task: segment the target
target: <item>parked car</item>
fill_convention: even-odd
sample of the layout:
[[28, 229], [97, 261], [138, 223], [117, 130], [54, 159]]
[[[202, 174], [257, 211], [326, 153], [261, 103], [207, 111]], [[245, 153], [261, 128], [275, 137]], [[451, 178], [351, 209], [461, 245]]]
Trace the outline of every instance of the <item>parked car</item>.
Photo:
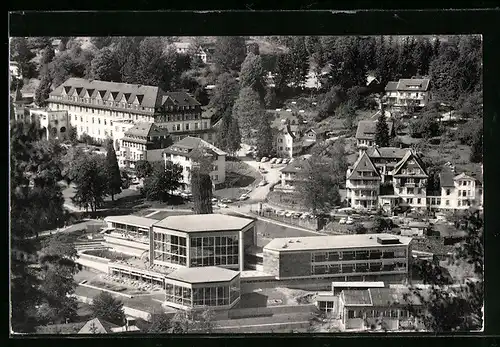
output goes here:
[[307, 219], [310, 215], [310, 213], [306, 212], [304, 213], [299, 217], [302, 219]]
[[348, 217], [345, 223], [349, 225], [352, 224], [353, 224], [353, 219], [350, 217]]
[[291, 212], [286, 212], [285, 215], [285, 217], [292, 217], [293, 213]]
[[264, 186], [268, 184], [268, 182], [264, 180], [262, 180], [259, 184], [259, 186]]
[[279, 210], [277, 213], [278, 216], [285, 216], [286, 213], [288, 213], [284, 210]]
[[212, 201], [214, 203], [218, 202], [218, 199], [216, 198], [212, 198], [211, 202]]
[[289, 160], [290, 159], [285, 158], [282, 160], [282, 164], [288, 164]]
[[342, 218], [339, 220], [339, 224], [346, 224], [346, 218]]
[[268, 161], [269, 159], [266, 157], [264, 157], [259, 161], [263, 163]]
[[282, 158], [278, 158], [276, 162], [276, 164], [281, 164], [282, 162]]
[[223, 203], [232, 203], [233, 201], [232, 200], [227, 198], [224, 198], [220, 201]]
[[242, 194], [239, 198], [238, 200], [242, 201], [247, 199], [249, 198], [248, 194]]
[[269, 172], [264, 168], [260, 168], [259, 171], [262, 173], [260, 174], [265, 174]]
[[270, 160], [270, 164], [275, 164], [277, 160], [277, 158], [275, 157]]
[[295, 212], [297, 213], [293, 213], [293, 218], [300, 218], [302, 214], [302, 213]]
[[228, 205], [223, 203], [219, 203], [218, 206], [221, 208], [228, 208]]

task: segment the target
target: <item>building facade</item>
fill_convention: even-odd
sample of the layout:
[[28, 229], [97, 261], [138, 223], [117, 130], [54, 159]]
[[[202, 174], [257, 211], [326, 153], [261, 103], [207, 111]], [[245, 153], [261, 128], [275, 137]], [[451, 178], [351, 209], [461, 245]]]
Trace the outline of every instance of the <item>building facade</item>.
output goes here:
[[161, 149], [166, 148], [169, 144], [170, 139], [168, 131], [164, 128], [161, 128], [153, 123], [139, 122], [126, 131], [120, 141], [120, 149], [118, 159], [120, 166], [135, 169], [135, 163], [140, 160], [155, 161], [163, 161]]
[[10, 79], [12, 80], [13, 78], [17, 79], [21, 79], [22, 77], [21, 69], [19, 63], [15, 61], [10, 61], [9, 67]]
[[308, 165], [307, 160], [302, 159], [302, 160], [298, 159], [290, 163], [285, 167], [281, 171], [281, 184], [278, 189], [291, 192], [296, 190], [298, 183], [303, 180], [302, 173], [307, 169]]
[[430, 80], [426, 78], [422, 79], [413, 78], [411, 79], [401, 79], [397, 81], [388, 82], [385, 88], [385, 104], [391, 109], [400, 109], [409, 111], [423, 107], [427, 105], [431, 98], [429, 87], [430, 83]]
[[473, 206], [483, 209], [484, 194], [482, 181], [482, 177], [478, 177], [464, 173], [455, 176], [452, 172], [446, 171], [439, 175], [440, 181], [440, 195], [430, 196], [427, 198], [430, 209], [458, 209], [456, 210], [467, 209], [472, 206]]
[[346, 235], [307, 237], [283, 238], [274, 239], [264, 247], [263, 262], [264, 272], [275, 276], [277, 280], [304, 279], [317, 279], [334, 278], [341, 281], [389, 281], [401, 283], [409, 279], [411, 252], [410, 242], [411, 238], [386, 234], [365, 234], [363, 235]]
[[52, 110], [66, 111], [71, 125], [76, 127], [78, 136], [87, 134], [97, 141], [102, 142], [108, 138], [113, 138], [114, 122], [125, 119], [137, 122], [152, 122], [170, 132], [174, 140], [190, 135], [207, 139], [212, 136], [211, 119], [203, 119], [201, 105], [191, 96], [184, 92], [166, 92], [157, 87], [92, 80], [92, 81], [79, 78], [70, 78], [61, 85], [51, 92], [48, 101], [48, 107]]
[[366, 152], [363, 152], [358, 158], [351, 168], [348, 167], [346, 181], [346, 197], [347, 201], [351, 207], [362, 209], [375, 209], [378, 205], [378, 197], [380, 193], [380, 185], [382, 178], [380, 173]]
[[213, 169], [210, 173], [211, 178], [214, 185], [220, 184], [224, 182], [226, 177], [226, 153], [207, 142], [199, 138], [191, 137], [187, 137], [175, 143], [163, 151], [163, 158], [165, 162], [168, 161], [181, 166], [183, 170], [183, 182], [186, 187], [190, 188], [191, 174], [195, 162], [194, 157], [200, 154], [211, 157]]

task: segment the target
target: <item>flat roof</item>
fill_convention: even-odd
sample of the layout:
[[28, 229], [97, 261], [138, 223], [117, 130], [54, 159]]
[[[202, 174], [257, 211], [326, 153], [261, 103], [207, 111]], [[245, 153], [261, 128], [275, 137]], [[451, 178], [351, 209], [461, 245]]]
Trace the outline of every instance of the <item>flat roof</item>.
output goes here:
[[240, 273], [237, 271], [231, 270], [219, 267], [213, 266], [207, 267], [183, 268], [178, 269], [167, 275], [167, 279], [177, 280], [179, 281], [193, 284], [194, 283], [226, 282], [230, 281], [236, 277]]
[[332, 287], [347, 287], [354, 288], [358, 287], [361, 288], [365, 287], [366, 288], [381, 288], [385, 287], [385, 286], [384, 282], [380, 281], [376, 282], [332, 282]]
[[[403, 236], [387, 234], [357, 234], [353, 235], [342, 235], [320, 236], [301, 237], [281, 238], [276, 238], [269, 242], [264, 248], [264, 250], [271, 250], [283, 252], [290, 251], [323, 250], [353, 248], [378, 247], [383, 247], [399, 245], [407, 245], [411, 242], [412, 238]], [[399, 239], [400, 244], [381, 244], [376, 240], [379, 238], [385, 239], [390, 237]]]
[[252, 219], [221, 214], [202, 214], [198, 215], [189, 215], [169, 216], [162, 220], [157, 222], [154, 226], [156, 227], [169, 229], [186, 232], [199, 232], [222, 231], [229, 231], [240, 230], [254, 222]]
[[132, 215], [122, 215], [120, 216], [109, 216], [104, 219], [105, 222], [111, 222], [118, 223], [135, 226], [140, 227], [149, 228], [159, 220], [148, 218]]

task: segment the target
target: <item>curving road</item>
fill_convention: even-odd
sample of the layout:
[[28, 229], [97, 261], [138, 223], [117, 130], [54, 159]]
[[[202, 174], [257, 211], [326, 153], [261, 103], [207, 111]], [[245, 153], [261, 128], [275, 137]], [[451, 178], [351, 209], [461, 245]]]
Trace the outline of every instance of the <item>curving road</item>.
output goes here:
[[262, 163], [252, 160], [244, 161], [258, 171], [259, 171], [259, 167], [263, 168], [268, 172], [262, 175], [264, 179], [269, 183], [264, 186], [257, 186], [249, 195], [249, 201], [256, 202], [264, 201], [268, 194], [269, 194], [271, 185], [279, 181], [281, 177], [281, 169], [287, 165], [282, 164], [278, 165], [275, 164], [273, 165], [268, 162]]

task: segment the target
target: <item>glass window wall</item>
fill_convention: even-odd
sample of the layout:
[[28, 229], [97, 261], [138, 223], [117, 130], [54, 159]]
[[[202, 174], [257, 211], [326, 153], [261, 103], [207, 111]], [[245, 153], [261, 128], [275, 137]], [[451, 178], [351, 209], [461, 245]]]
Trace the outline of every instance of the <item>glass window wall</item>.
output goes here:
[[190, 267], [229, 265], [238, 265], [239, 261], [238, 251], [239, 249], [238, 240], [238, 236], [234, 235], [235, 236], [219, 236], [195, 237], [190, 239]]
[[212, 287], [191, 288], [184, 287], [168, 283], [165, 284], [166, 294], [166, 301], [189, 307], [204, 306], [228, 306], [240, 297], [240, 287], [239, 278], [229, 284], [225, 284], [220, 286]]
[[176, 264], [186, 266], [187, 261], [186, 238], [162, 233], [158, 233], [154, 232], [154, 260]]

